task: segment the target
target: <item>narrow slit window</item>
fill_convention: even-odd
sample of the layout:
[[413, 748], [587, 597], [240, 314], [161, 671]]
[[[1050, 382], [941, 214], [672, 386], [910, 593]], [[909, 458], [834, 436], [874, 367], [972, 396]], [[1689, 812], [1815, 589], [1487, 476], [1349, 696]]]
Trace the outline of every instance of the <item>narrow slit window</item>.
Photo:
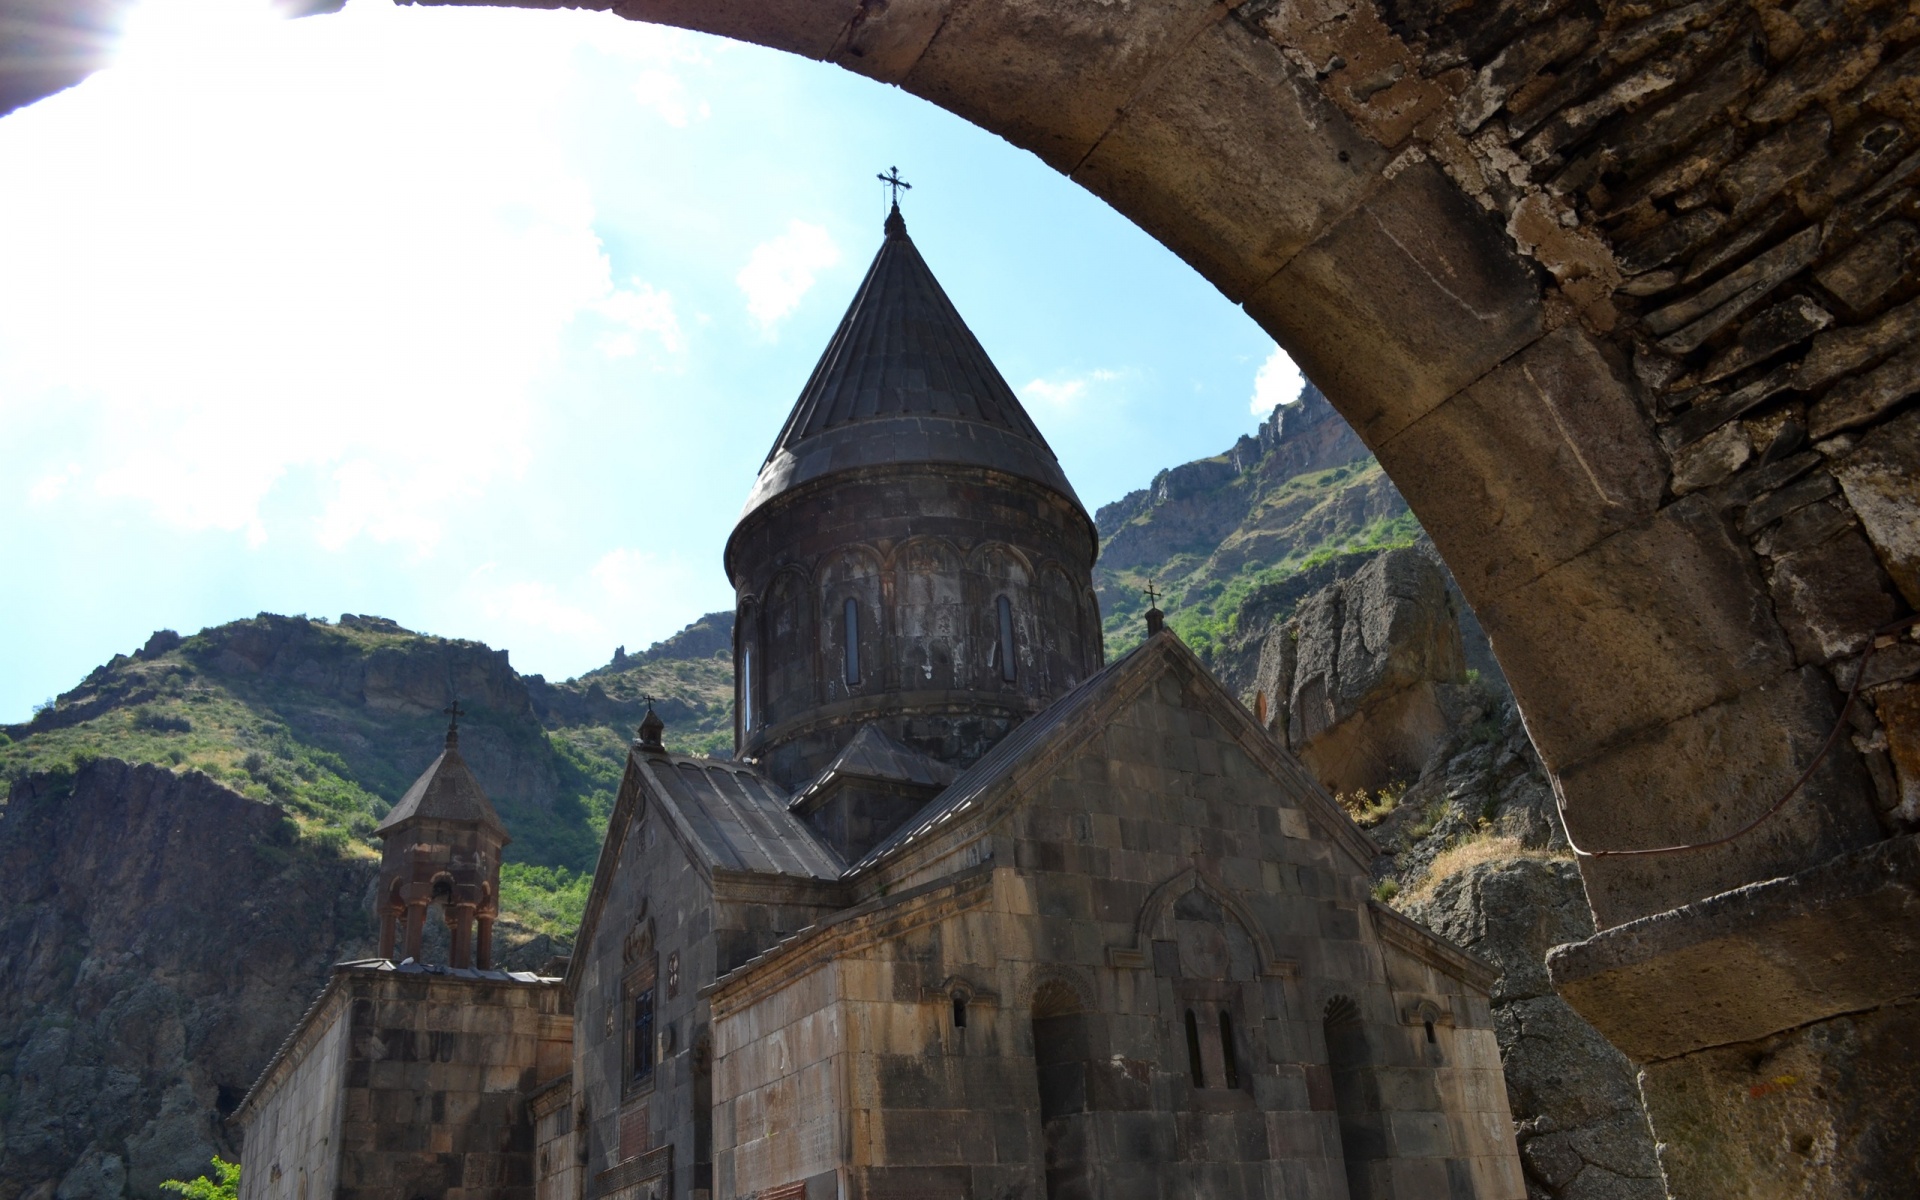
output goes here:
[[748, 641], [742, 647], [740, 679], [741, 727], [743, 737], [752, 730], [755, 716], [753, 698], [753, 675], [754, 659], [752, 642]]
[[1219, 1014], [1219, 1030], [1225, 1079], [1225, 1085], [1229, 1088], [1239, 1088], [1238, 1072], [1231, 1019], [1229, 1013], [1223, 1010]]
[[951, 996], [953, 1024], [955, 1028], [965, 1028], [967, 1024], [967, 1000], [964, 995], [957, 992]]
[[1431, 1044], [1437, 1044], [1434, 1021], [1427, 1019], [1424, 1023], [1426, 1043]]
[[859, 609], [856, 599], [849, 597], [843, 605], [845, 650], [844, 659], [844, 671], [845, 681], [848, 686], [855, 686], [860, 683], [859, 634]]
[[654, 1028], [655, 1020], [654, 989], [649, 985], [637, 994], [634, 1000], [632, 1038], [632, 1078], [637, 1084], [651, 1078], [654, 1068]]
[[1185, 1028], [1192, 1084], [1196, 1088], [1205, 1088], [1204, 1071], [1197, 1018], [1192, 1009], [1187, 1009], [1185, 1015]]
[[1013, 682], [1016, 677], [1013, 618], [1010, 599], [1002, 594], [996, 601], [999, 641], [1000, 674], [1003, 681]]

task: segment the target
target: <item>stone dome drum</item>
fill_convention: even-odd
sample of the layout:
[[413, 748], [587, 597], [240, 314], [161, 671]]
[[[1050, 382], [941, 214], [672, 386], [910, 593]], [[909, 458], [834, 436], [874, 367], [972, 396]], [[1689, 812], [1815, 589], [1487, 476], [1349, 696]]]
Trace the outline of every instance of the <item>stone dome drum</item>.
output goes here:
[[964, 768], [1021, 721], [1103, 665], [1099, 615], [1090, 580], [1098, 536], [1051, 449], [927, 267], [895, 209], [886, 222], [884, 241], [851, 304], [775, 441], [727, 546], [725, 563], [736, 590], [736, 746], [789, 789], [810, 780], [867, 725], [938, 761]]

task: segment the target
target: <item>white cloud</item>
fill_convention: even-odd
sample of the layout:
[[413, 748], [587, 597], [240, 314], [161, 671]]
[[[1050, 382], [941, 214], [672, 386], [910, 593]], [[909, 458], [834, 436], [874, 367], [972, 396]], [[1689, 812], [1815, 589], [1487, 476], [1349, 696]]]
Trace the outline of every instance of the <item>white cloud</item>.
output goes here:
[[749, 313], [764, 333], [771, 333], [780, 321], [792, 313], [816, 281], [816, 273], [840, 262], [841, 251], [825, 228], [795, 219], [789, 222], [786, 232], [755, 247], [735, 280], [747, 299]]
[[[545, 573], [541, 579], [508, 574], [495, 562], [472, 570], [466, 583], [471, 607], [485, 619], [487, 637], [496, 644], [546, 648], [549, 657], [594, 665], [608, 657], [616, 644], [634, 645], [646, 634], [664, 637], [718, 604], [726, 604], [724, 590], [716, 597], [711, 570], [697, 572], [681, 557], [626, 547], [607, 552], [584, 571]], [[558, 583], [550, 581], [555, 573], [563, 576]]]
[[595, 306], [600, 315], [619, 328], [604, 334], [595, 343], [608, 358], [632, 357], [639, 351], [639, 339], [634, 335], [647, 335], [656, 340], [666, 353], [677, 356], [687, 352], [687, 339], [679, 320], [672, 295], [635, 277], [631, 290], [615, 291]]
[[1057, 407], [1069, 407], [1086, 395], [1094, 385], [1112, 382], [1126, 377], [1129, 372], [1107, 369], [1097, 369], [1080, 375], [1059, 377], [1053, 379], [1035, 378], [1016, 390], [1021, 398], [1029, 404], [1038, 401]]
[[664, 69], [651, 68], [640, 71], [632, 86], [633, 95], [642, 107], [652, 112], [664, 123], [675, 128], [686, 128], [693, 120], [705, 120], [712, 114], [708, 101], [692, 97], [682, 76]]
[[[540, 386], [570, 325], [583, 314], [606, 323], [605, 352], [636, 353], [650, 340], [671, 355], [687, 346], [671, 295], [639, 281], [617, 290], [595, 228], [591, 195], [550, 130], [588, 26], [546, 14], [472, 13], [462, 22], [422, 21], [382, 0], [354, 0], [340, 15], [295, 22], [256, 21], [259, 0], [164, 0], [173, 18], [152, 17], [122, 65], [0, 123], [0, 375], [0, 434], [40, 479], [31, 499], [55, 504], [81, 486], [144, 506], [174, 528], [236, 531], [256, 543], [281, 529], [262, 513], [276, 489], [311, 486], [316, 499], [301, 515], [321, 544], [336, 549], [359, 537], [431, 547], [450, 505], [522, 470], [546, 407]], [[16, 439], [49, 407], [60, 410], [85, 474], [60, 474]]]
[[1263, 418], [1269, 416], [1276, 405], [1292, 403], [1298, 399], [1304, 385], [1304, 377], [1298, 368], [1282, 349], [1276, 347], [1256, 373], [1250, 407], [1253, 415]]

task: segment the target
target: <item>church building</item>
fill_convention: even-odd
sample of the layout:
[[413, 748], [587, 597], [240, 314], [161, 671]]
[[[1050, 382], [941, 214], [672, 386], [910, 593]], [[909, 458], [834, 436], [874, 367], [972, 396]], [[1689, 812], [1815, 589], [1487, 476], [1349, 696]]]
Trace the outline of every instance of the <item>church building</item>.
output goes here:
[[724, 555], [737, 595], [736, 758], [723, 761], [667, 753], [651, 720], [633, 747], [567, 977], [577, 1028], [569, 1104], [543, 1120], [540, 1142], [579, 1174], [543, 1176], [540, 1200], [879, 1200], [1307, 1197], [1316, 1200], [1521, 1200], [1525, 1195], [1489, 1007], [1490, 968], [1370, 897], [1374, 844], [1152, 613], [1146, 643], [1108, 665], [1091, 577], [1098, 533], [1045, 441], [934, 278], [894, 208], [878, 254], [768, 456]]
[[[456, 964], [422, 968], [417, 931], [434, 903], [459, 927], [492, 911], [503, 831], [483, 801], [396, 807], [380, 895], [381, 959], [343, 966], [310, 1018], [245, 1103], [247, 1200], [328, 1195], [583, 1200], [1525, 1200], [1490, 1007], [1491, 968], [1370, 896], [1377, 846], [1151, 611], [1143, 645], [1107, 663], [1091, 576], [1099, 536], [1051, 450], [919, 255], [896, 205], [877, 256], [773, 446], [724, 552], [736, 596], [736, 756], [722, 760], [670, 753], [651, 711], [632, 745], [573, 954], [560, 980], [492, 971], [483, 930], [450, 941]], [[410, 1053], [448, 1067], [435, 1081], [479, 1081], [474, 1098], [359, 1094], [372, 1082], [428, 1082], [389, 1063]], [[343, 1107], [387, 1125], [363, 1144], [318, 1146]], [[306, 1169], [320, 1191], [267, 1185], [269, 1163]], [[518, 1005], [516, 1017], [462, 1015], [460, 989], [476, 1004]], [[547, 1040], [570, 1019], [568, 1061], [554, 1064]]]

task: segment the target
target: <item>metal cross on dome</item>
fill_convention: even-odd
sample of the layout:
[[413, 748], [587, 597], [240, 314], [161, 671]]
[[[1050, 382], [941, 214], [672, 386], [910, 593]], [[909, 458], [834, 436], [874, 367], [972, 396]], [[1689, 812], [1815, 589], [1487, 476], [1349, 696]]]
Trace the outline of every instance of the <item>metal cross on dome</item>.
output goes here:
[[891, 198], [893, 206], [897, 209], [900, 190], [911, 190], [912, 185], [900, 177], [897, 166], [889, 167], [889, 172], [875, 177], [891, 189]]
[[447, 709], [443, 709], [443, 713], [450, 716], [449, 732], [457, 729], [457, 723], [460, 716], [465, 715], [466, 710], [462, 709], [456, 697]]

